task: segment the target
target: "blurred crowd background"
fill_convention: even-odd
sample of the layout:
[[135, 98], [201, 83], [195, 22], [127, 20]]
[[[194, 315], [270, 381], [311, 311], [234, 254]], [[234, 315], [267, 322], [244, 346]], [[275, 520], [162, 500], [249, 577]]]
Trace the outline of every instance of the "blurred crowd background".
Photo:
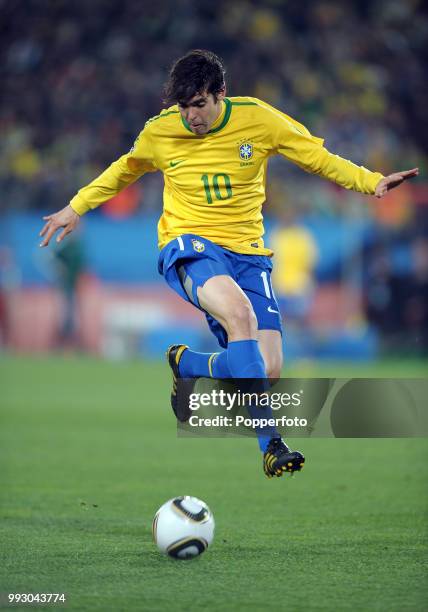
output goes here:
[[277, 158], [270, 165], [266, 213], [267, 240], [276, 250], [275, 285], [286, 323], [285, 348], [288, 358], [374, 359], [385, 353], [426, 357], [428, 350], [428, 249], [427, 116], [428, 14], [420, 0], [358, 0], [297, 2], [293, 0], [234, 1], [106, 0], [1, 0], [0, 5], [1, 94], [0, 101], [0, 347], [36, 351], [65, 347], [119, 357], [137, 354], [160, 356], [169, 340], [177, 341], [178, 322], [183, 339], [212, 349], [201, 319], [164, 287], [156, 269], [156, 223], [162, 207], [162, 176], [149, 175], [85, 219], [80, 234], [46, 253], [36, 249], [42, 216], [63, 207], [78, 190], [129, 148], [146, 120], [162, 108], [162, 86], [172, 61], [192, 48], [209, 48], [222, 56], [227, 68], [228, 95], [256, 95], [303, 122], [332, 151], [384, 174], [419, 166], [421, 176], [379, 201], [342, 190]]

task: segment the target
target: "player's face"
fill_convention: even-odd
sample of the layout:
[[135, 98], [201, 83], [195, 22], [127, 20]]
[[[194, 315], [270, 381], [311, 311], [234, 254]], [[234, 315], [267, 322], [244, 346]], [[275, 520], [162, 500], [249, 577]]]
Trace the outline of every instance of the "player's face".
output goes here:
[[185, 104], [179, 103], [178, 105], [181, 115], [187, 122], [192, 132], [198, 135], [203, 135], [207, 133], [219, 115], [222, 109], [222, 102], [226, 93], [222, 91], [214, 98], [213, 94], [205, 92], [197, 94]]

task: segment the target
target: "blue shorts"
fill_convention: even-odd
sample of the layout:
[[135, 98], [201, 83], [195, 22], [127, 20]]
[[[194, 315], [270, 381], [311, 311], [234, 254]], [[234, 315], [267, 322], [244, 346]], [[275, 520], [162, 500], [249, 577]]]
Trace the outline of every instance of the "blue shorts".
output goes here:
[[271, 284], [270, 274], [272, 269], [271, 259], [266, 256], [239, 254], [223, 248], [206, 239], [194, 234], [185, 234], [169, 242], [160, 253], [158, 267], [159, 271], [165, 278], [170, 287], [184, 299], [190, 302], [205, 313], [207, 321], [211, 330], [217, 338], [220, 346], [227, 348], [227, 334], [222, 325], [200, 306], [197, 296], [197, 288], [203, 286], [207, 280], [214, 276], [221, 275], [230, 275], [249, 298], [258, 321], [258, 330], [269, 329], [282, 331], [281, 318], [278, 305]]

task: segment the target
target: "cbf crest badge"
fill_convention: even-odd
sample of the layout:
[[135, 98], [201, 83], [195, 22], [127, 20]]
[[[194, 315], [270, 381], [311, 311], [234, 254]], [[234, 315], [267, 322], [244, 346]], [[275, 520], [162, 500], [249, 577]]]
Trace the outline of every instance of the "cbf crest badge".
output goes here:
[[239, 143], [239, 156], [241, 160], [245, 161], [249, 161], [253, 156], [253, 144], [247, 141]]
[[192, 242], [194, 250], [199, 253], [203, 252], [205, 249], [205, 244], [202, 242], [196, 239], [192, 239]]

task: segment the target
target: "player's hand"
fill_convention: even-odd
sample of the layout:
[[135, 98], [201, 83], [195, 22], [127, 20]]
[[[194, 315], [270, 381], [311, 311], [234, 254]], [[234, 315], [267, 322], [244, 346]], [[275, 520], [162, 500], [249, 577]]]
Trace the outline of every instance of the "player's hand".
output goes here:
[[383, 196], [389, 191], [394, 188], [398, 186], [404, 181], [411, 178], [416, 177], [419, 173], [419, 168], [415, 168], [411, 170], [394, 173], [380, 180], [376, 187], [375, 194], [376, 198], [380, 198]]
[[80, 216], [74, 211], [70, 205], [69, 205], [58, 212], [51, 215], [45, 216], [43, 218], [46, 222], [39, 235], [44, 238], [40, 244], [40, 247], [44, 247], [48, 245], [53, 236], [58, 229], [63, 228], [60, 234], [57, 236], [56, 241], [58, 243], [62, 241], [66, 235], [70, 234], [77, 226], [80, 220]]

